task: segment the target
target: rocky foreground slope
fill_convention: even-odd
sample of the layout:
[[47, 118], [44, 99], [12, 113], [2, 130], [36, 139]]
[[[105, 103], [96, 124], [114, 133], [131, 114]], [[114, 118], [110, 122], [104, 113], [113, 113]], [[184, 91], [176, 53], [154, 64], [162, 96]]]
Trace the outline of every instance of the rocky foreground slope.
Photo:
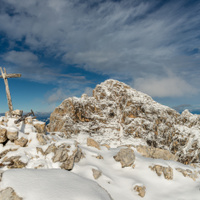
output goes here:
[[0, 117], [0, 200], [12, 199], [19, 200], [33, 200], [37, 199], [50, 200], [63, 200], [67, 199], [74, 200], [84, 199], [91, 200], [130, 200], [134, 199], [138, 200], [142, 198], [148, 200], [169, 200], [173, 199], [188, 200], [199, 200], [200, 190], [199, 135], [199, 116], [184, 111], [181, 115], [171, 108], [161, 105], [154, 101], [149, 96], [135, 90], [124, 84], [114, 80], [109, 80], [95, 87], [93, 97], [88, 97], [84, 95], [80, 98], [68, 98], [51, 114], [50, 123], [46, 128], [46, 124], [30, 116], [19, 122], [15, 122], [22, 117], [22, 111], [16, 110], [10, 115]]
[[138, 138], [143, 140], [147, 145], [163, 149], [168, 150], [173, 154], [177, 156], [178, 161], [185, 164], [194, 163], [198, 163], [200, 160], [200, 119], [199, 115], [193, 115], [187, 110], [180, 114], [168, 107], [155, 102], [150, 96], [135, 90], [123, 83], [115, 80], [108, 80], [96, 86], [96, 87], [93, 91], [93, 96], [89, 97], [85, 94], [80, 98], [69, 98], [63, 101], [61, 105], [57, 107], [51, 115], [48, 127], [49, 131], [52, 132], [60, 131], [65, 133], [69, 137], [80, 133], [96, 137], [100, 143], [112, 143], [112, 141], [119, 145], [128, 141], [133, 141], [133, 138]]

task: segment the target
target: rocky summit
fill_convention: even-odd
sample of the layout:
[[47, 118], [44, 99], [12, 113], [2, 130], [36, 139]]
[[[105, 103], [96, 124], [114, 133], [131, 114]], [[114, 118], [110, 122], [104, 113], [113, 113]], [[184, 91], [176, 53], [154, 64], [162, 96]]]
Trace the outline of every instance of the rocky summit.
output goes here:
[[81, 98], [68, 98], [61, 103], [50, 116], [50, 123], [46, 126], [45, 122], [41, 122], [33, 116], [23, 115], [23, 111], [17, 110], [0, 117], [0, 200], [14, 199], [19, 200], [33, 200], [37, 199], [50, 200], [63, 200], [67, 199], [74, 200], [81, 199], [94, 200], [130, 200], [134, 199], [163, 200], [179, 199], [186, 200], [199, 200], [200, 190], [200, 177], [199, 144], [200, 140], [199, 115], [193, 115], [187, 110], [180, 114], [168, 107], [155, 102], [150, 96], [135, 90], [123, 83], [113, 80], [108, 80], [94, 88], [92, 97], [83, 94]]
[[142, 142], [151, 147], [168, 151], [176, 157], [178, 161], [185, 164], [196, 163], [200, 162], [200, 119], [199, 115], [193, 115], [187, 109], [181, 114], [166, 106], [160, 104], [155, 101], [149, 96], [132, 88], [124, 83], [114, 80], [108, 80], [96, 86], [96, 87], [93, 91], [93, 96], [89, 97], [84, 93], [81, 98], [72, 97], [65, 100], [54, 110], [50, 117], [50, 122], [48, 126], [48, 131], [53, 132], [64, 132], [67, 137], [79, 134], [86, 134], [96, 138], [100, 144], [104, 143], [109, 144], [114, 141], [120, 145], [129, 143], [141, 140]]

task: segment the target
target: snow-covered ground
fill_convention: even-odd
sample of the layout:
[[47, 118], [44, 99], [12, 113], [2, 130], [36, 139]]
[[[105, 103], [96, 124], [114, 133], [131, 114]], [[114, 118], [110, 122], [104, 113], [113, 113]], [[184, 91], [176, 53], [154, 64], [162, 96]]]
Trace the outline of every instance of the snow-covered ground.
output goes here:
[[[41, 144], [38, 135], [35, 125], [37, 124], [42, 125], [42, 122], [37, 122], [37, 120], [33, 120], [32, 125], [30, 122], [26, 124], [22, 122], [18, 125], [14, 124], [15, 119], [9, 119], [5, 123], [1, 117], [1, 122], [0, 128], [13, 132], [18, 131], [18, 140], [23, 137], [28, 140], [27, 145], [23, 146], [17, 145], [15, 141], [9, 141], [5, 144], [0, 144], [0, 163], [2, 175], [0, 183], [0, 192], [9, 187], [13, 188], [16, 194], [24, 200], [105, 200], [109, 199], [118, 200], [137, 200], [141, 199], [152, 200], [200, 200], [200, 165], [185, 165], [181, 163], [169, 160], [157, 159], [143, 157], [137, 150], [137, 145], [146, 143], [141, 139], [134, 139], [130, 140], [120, 135], [120, 141], [115, 139], [106, 146], [103, 145], [106, 141], [95, 148], [95, 145], [91, 146], [87, 143], [87, 138], [91, 136], [81, 133], [68, 139], [61, 133], [55, 133], [41, 134], [44, 138], [45, 143]], [[121, 149], [128, 149], [133, 149], [135, 157], [134, 162], [128, 167], [122, 168], [121, 163], [116, 161], [114, 158]], [[69, 159], [77, 149], [82, 151], [82, 156], [74, 163], [71, 171], [61, 169], [64, 162], [64, 158]], [[171, 170], [170, 174], [171, 178], [166, 178], [163, 172], [158, 176], [156, 172], [150, 168], [156, 166], [163, 167], [166, 173], [169, 166]], [[135, 189], [136, 185], [144, 188], [144, 197], [139, 196]], [[180, 169], [188, 173], [192, 176], [184, 175], [176, 169]], [[99, 141], [99, 136], [93, 135], [92, 139]], [[99, 173], [99, 177], [94, 175], [95, 169]], [[9, 169], [15, 166], [22, 169]], [[50, 145], [54, 146], [50, 151]]]

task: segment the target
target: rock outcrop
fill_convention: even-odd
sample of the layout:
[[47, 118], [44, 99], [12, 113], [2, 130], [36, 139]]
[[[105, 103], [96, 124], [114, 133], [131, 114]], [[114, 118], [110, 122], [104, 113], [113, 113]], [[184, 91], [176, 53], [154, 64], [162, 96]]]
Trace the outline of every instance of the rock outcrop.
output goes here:
[[167, 150], [176, 156], [179, 162], [186, 164], [199, 162], [200, 152], [200, 141], [198, 136], [200, 133], [200, 117], [197, 115], [193, 115], [187, 110], [180, 114], [168, 107], [160, 104], [156, 102], [149, 96], [133, 89], [127, 85], [121, 82], [113, 80], [108, 80], [96, 86], [96, 87], [93, 91], [93, 96], [91, 97], [84, 95], [80, 98], [69, 98], [63, 101], [60, 106], [57, 107], [51, 115], [48, 129], [50, 132], [59, 131], [64, 132], [68, 136], [75, 135], [81, 132], [91, 136], [96, 135], [109, 135], [110, 140], [116, 140], [121, 141], [122, 138], [139, 138], [145, 141], [151, 147]]

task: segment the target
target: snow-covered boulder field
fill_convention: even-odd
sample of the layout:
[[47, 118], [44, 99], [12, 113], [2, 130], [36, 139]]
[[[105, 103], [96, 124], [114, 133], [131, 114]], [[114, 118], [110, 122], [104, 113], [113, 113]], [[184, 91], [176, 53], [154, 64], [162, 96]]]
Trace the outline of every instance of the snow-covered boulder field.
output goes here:
[[137, 200], [141, 199], [152, 200], [199, 200], [200, 190], [199, 135], [199, 116], [185, 111], [181, 115], [172, 109], [157, 103], [148, 96], [133, 89], [123, 83], [112, 80], [108, 80], [95, 88], [93, 97], [72, 98], [66, 99], [51, 115], [50, 123], [46, 128], [46, 124], [30, 116], [20, 122], [16, 123], [23, 113], [17, 111], [13, 114], [0, 117], [0, 200], [64, 200], [68, 199], [73, 200]]

